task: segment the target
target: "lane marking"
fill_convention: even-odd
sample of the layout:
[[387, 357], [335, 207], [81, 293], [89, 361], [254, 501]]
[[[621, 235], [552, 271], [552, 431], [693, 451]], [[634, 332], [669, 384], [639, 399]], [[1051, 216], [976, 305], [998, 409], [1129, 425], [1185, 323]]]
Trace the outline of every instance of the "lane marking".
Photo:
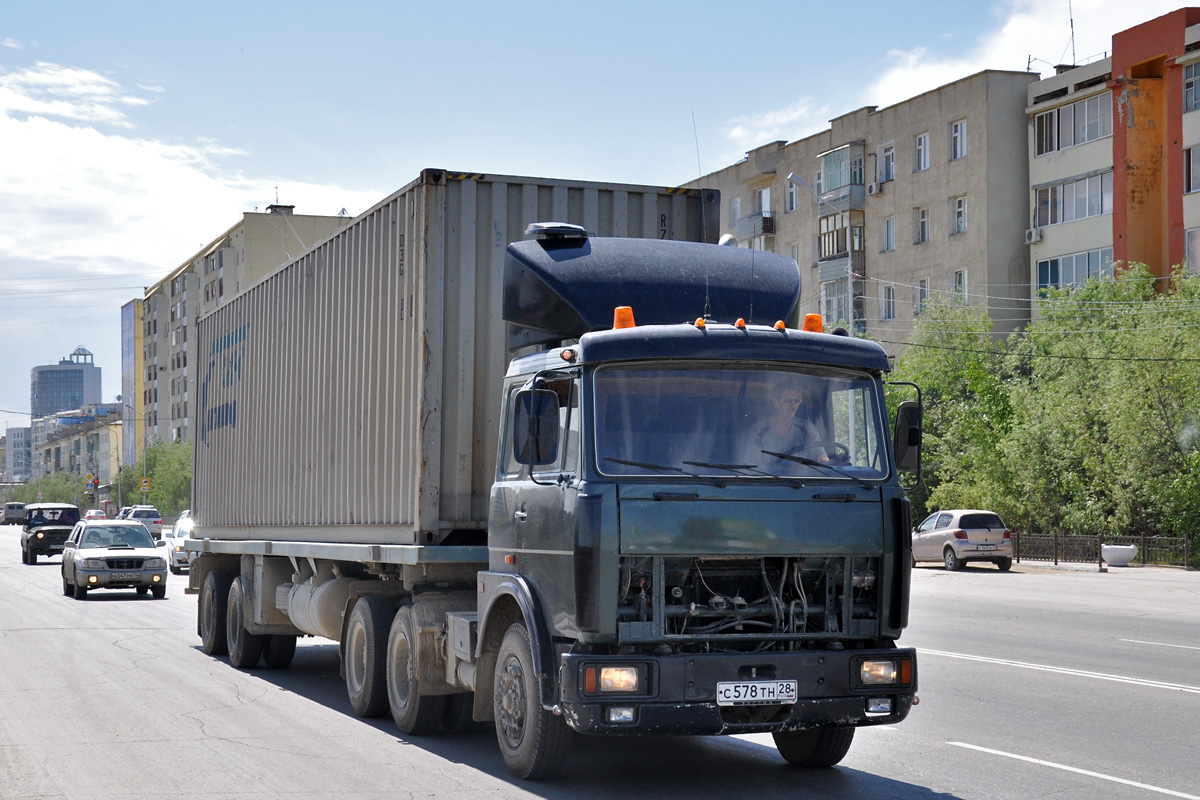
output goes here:
[[948, 742], [949, 745], [955, 746], [1044, 766], [1125, 785], [1188, 800], [1200, 800], [1200, 796], [1180, 792], [1113, 776], [1066, 765], [960, 742]]
[[1075, 669], [1030, 663], [950, 652], [917, 648], [920, 653], [1021, 668], [1090, 678], [1190, 693], [1200, 694], [1200, 687], [1142, 679], [1126, 676], [1114, 675]]
[[1117, 641], [1150, 645], [1176, 648], [1194, 650], [1200, 651], [1200, 647], [1180, 645], [1156, 642], [1126, 639], [1120, 639]]

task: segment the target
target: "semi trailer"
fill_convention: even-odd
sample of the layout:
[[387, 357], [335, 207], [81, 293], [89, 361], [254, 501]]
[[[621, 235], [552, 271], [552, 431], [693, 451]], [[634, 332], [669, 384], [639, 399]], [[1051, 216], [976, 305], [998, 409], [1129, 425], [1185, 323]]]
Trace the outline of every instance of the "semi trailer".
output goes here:
[[425, 170], [417, 180], [199, 321], [201, 364], [194, 454], [192, 563], [188, 591], [199, 595], [197, 629], [205, 651], [243, 669], [287, 667], [301, 635], [336, 640], [350, 705], [359, 716], [391, 716], [406, 736], [492, 725], [508, 769], [524, 779], [547, 778], [561, 770], [576, 735], [771, 733], [783, 758], [801, 767], [829, 767], [845, 756], [857, 727], [900, 722], [917, 700], [916, 652], [896, 645], [907, 624], [911, 561], [910, 519], [899, 473], [919, 465], [920, 407], [905, 401], [890, 420], [883, 389], [890, 362], [879, 345], [824, 329], [815, 314], [795, 328], [801, 273], [789, 257], [715, 244], [720, 196], [715, 191], [558, 181]]

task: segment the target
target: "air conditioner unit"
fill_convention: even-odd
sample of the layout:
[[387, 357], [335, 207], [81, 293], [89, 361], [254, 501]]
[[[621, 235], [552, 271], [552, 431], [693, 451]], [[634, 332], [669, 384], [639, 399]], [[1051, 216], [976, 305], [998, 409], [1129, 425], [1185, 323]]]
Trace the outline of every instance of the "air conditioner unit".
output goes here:
[[872, 182], [867, 184], [867, 194], [872, 196], [877, 195], [882, 193], [882, 184], [880, 183]]
[[1040, 228], [1034, 228], [1026, 230], [1025, 234], [1025, 243], [1030, 244], [1039, 243], [1042, 239], [1042, 232]]

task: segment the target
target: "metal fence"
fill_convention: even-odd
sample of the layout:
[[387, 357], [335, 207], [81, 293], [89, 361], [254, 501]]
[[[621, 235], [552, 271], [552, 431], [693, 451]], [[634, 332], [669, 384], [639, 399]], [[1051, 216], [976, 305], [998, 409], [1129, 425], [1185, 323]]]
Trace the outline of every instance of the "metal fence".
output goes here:
[[1050, 534], [1021, 534], [1013, 532], [1012, 536], [1014, 547], [1014, 558], [1018, 561], [1051, 561], [1055, 563], [1087, 563], [1102, 564], [1101, 545], [1105, 544], [1138, 546], [1138, 553], [1134, 563], [1183, 567], [1193, 570], [1192, 555], [1187, 537], [1074, 535]]

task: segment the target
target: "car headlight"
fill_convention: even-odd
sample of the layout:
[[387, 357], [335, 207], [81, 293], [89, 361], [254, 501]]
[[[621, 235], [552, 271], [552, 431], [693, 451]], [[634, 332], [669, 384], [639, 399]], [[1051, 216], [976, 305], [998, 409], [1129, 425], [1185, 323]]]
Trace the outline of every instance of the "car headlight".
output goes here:
[[44, 538], [44, 534], [43, 532], [39, 532], [36, 534], [36, 538], [40, 540]]
[[166, 567], [165, 560], [161, 558], [149, 558], [144, 563], [144, 567], [147, 569], [162, 569]]
[[93, 570], [106, 569], [107, 567], [106, 560], [102, 558], [85, 558], [83, 564], [84, 568]]

